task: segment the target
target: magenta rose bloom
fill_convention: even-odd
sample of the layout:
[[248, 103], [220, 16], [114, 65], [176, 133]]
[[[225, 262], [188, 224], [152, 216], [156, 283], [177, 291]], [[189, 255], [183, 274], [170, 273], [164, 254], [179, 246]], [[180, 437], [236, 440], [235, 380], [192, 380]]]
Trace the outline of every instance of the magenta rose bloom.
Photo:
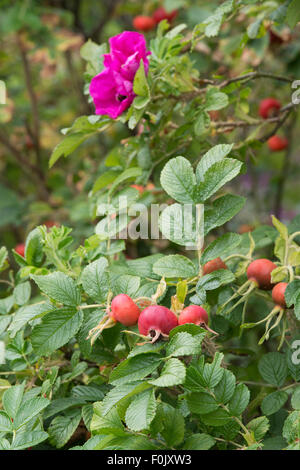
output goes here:
[[148, 73], [149, 63], [147, 56], [152, 53], [146, 49], [146, 42], [144, 36], [139, 33], [126, 31], [109, 39], [111, 52], [104, 55], [104, 70], [92, 79], [90, 86], [90, 93], [93, 99], [96, 109], [96, 114], [107, 115], [114, 119], [123, 113], [131, 104], [135, 96], [133, 89], [133, 81], [142, 59], [143, 61], [146, 75]]

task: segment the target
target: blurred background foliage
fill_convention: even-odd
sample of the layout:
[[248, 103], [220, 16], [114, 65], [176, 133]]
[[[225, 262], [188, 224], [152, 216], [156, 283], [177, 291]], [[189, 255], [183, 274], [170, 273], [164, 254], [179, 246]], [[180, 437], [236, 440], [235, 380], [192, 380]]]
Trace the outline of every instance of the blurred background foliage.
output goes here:
[[[35, 225], [57, 223], [73, 227], [73, 235], [78, 241], [93, 233], [95, 222], [88, 196], [96, 179], [103, 171], [105, 158], [126, 138], [138, 132], [118, 122], [100, 135], [88, 140], [66, 159], [62, 159], [49, 170], [48, 163], [52, 150], [62, 139], [61, 129], [68, 128], [77, 116], [94, 114], [94, 109], [84, 93], [84, 78], [85, 64], [79, 52], [82, 46], [89, 37], [96, 43], [106, 42], [108, 38], [125, 30], [133, 30], [132, 22], [135, 15], [149, 15], [160, 6], [179, 9], [173, 25], [185, 23], [188, 31], [211, 15], [222, 2], [217, 1], [185, 0], [144, 1], [134, 0], [22, 0], [0, 0], [0, 79], [6, 83], [7, 103], [0, 106], [0, 245], [11, 247], [24, 241], [27, 234]], [[258, 69], [296, 78], [300, 76], [300, 40], [299, 27], [292, 30], [287, 25], [273, 26], [267, 12], [266, 3], [273, 12], [275, 3], [277, 16], [288, 2], [248, 2], [244, 4], [256, 3], [253, 16], [240, 13], [234, 20], [224, 24], [219, 37], [206, 38], [198, 43], [191, 56], [195, 67], [203, 78], [218, 76], [232, 77], [243, 73], [248, 69]], [[279, 132], [291, 141], [288, 151], [271, 153], [266, 143], [255, 142], [244, 156], [248, 172], [232, 184], [231, 191], [247, 196], [248, 203], [230, 228], [242, 232], [263, 223], [270, 224], [270, 213], [274, 213], [285, 221], [291, 220], [299, 211], [299, 121], [292, 120]], [[228, 120], [257, 116], [259, 100], [273, 95], [284, 104], [289, 103], [292, 93], [289, 83], [258, 79], [253, 86], [242, 85], [238, 101], [218, 113], [217, 119]], [[229, 143], [243, 140], [243, 131], [229, 128], [227, 133], [221, 136], [213, 130], [207, 138], [212, 146], [220, 141]], [[186, 151], [191, 158], [199, 155], [207, 146], [202, 138], [194, 138]], [[247, 31], [249, 37], [244, 48], [239, 47]], [[155, 30], [146, 33], [147, 41], [155, 36]], [[139, 255], [146, 254], [141, 246]], [[160, 182], [154, 178], [156, 187]]]

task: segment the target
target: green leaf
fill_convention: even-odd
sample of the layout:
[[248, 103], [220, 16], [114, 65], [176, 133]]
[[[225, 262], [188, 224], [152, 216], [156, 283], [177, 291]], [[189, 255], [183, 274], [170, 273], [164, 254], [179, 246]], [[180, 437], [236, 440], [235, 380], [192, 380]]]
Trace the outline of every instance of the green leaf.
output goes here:
[[207, 330], [206, 330], [199, 325], [197, 325], [190, 323], [186, 323], [188, 324], [180, 325], [179, 325], [171, 330], [169, 334], [169, 339], [170, 339], [175, 335], [178, 333], [182, 332], [186, 332], [193, 336], [200, 335], [201, 333], [206, 334], [207, 334]]
[[107, 186], [115, 181], [116, 177], [117, 177], [122, 173], [119, 171], [113, 170], [109, 170], [98, 177], [93, 186], [93, 193], [95, 193], [100, 190], [107, 187]]
[[194, 189], [192, 197], [195, 203], [203, 203], [219, 190], [222, 187], [228, 182], [230, 181], [239, 174], [242, 166], [242, 162], [241, 161], [229, 158], [226, 158], [213, 164], [209, 169], [205, 172], [203, 181], [198, 183]]
[[112, 388], [105, 396], [102, 402], [102, 410], [103, 416], [107, 414], [111, 409], [114, 405], [118, 403], [125, 398], [130, 398], [130, 397], [139, 393], [150, 387], [149, 383], [141, 381], [132, 382], [127, 384], [125, 383], [118, 386]]
[[287, 9], [286, 21], [290, 28], [293, 29], [300, 20], [300, 7], [299, 0], [292, 0]]
[[140, 279], [138, 276], [126, 275], [117, 275], [113, 282], [112, 281], [113, 286], [112, 288], [115, 295], [117, 295], [123, 293], [128, 295], [132, 297], [138, 297], [137, 292], [140, 286]]
[[97, 44], [90, 39], [84, 43], [80, 50], [80, 55], [85, 61], [89, 62], [89, 66], [88, 71], [92, 76], [99, 74], [103, 69], [103, 54], [107, 52], [107, 47], [105, 43], [101, 45]]
[[48, 439], [49, 436], [47, 432], [36, 430], [31, 431], [25, 430], [21, 430], [16, 433], [16, 434], [14, 439], [12, 443], [11, 450], [20, 450], [30, 448], [28, 447], [33, 447]]
[[139, 431], [143, 430], [148, 429], [155, 415], [157, 405], [155, 397], [155, 388], [151, 389], [145, 390], [137, 395], [133, 400], [129, 406], [126, 411], [125, 420], [126, 424], [131, 430], [135, 431]]
[[82, 312], [70, 307], [66, 307], [64, 308], [58, 309], [46, 314], [42, 319], [42, 323], [34, 327], [31, 338], [33, 347], [37, 354], [42, 355], [48, 355], [61, 347], [65, 344], [72, 338], [75, 336], [81, 325], [83, 318]]
[[290, 282], [287, 287], [285, 291], [285, 300], [288, 307], [292, 306], [296, 303], [298, 298], [300, 298], [300, 280], [295, 280], [291, 282]]
[[169, 255], [161, 258], [153, 264], [153, 272], [158, 275], [162, 277], [171, 278], [183, 278], [194, 277], [197, 273], [196, 267], [192, 261], [186, 257], [181, 255]]
[[285, 358], [283, 355], [277, 352], [271, 352], [264, 355], [260, 360], [258, 366], [259, 371], [263, 379], [267, 382], [275, 386], [280, 387], [283, 385], [287, 376], [287, 366]]
[[243, 384], [238, 384], [231, 399], [229, 403], [229, 409], [230, 413], [234, 416], [239, 416], [246, 408], [249, 402], [250, 398], [250, 392], [247, 386]]
[[194, 413], [202, 415], [210, 413], [218, 409], [220, 407], [219, 406], [214, 397], [208, 393], [204, 392], [201, 392], [197, 393], [191, 393], [191, 394], [187, 396], [187, 403], [189, 408], [192, 413]]
[[207, 91], [206, 96], [205, 107], [206, 111], [219, 110], [224, 108], [228, 105], [229, 101], [227, 94], [219, 91], [218, 88], [211, 88]]
[[4, 246], [0, 248], [0, 270], [1, 272], [4, 268], [5, 270], [6, 263], [8, 256], [8, 252], [6, 248]]
[[221, 269], [210, 273], [200, 278], [196, 286], [196, 292], [203, 290], [207, 291], [214, 290], [222, 286], [230, 283], [234, 281], [235, 277], [232, 272], [226, 269]]
[[180, 411], [174, 408], [170, 405], [164, 402], [161, 407], [163, 411], [161, 418], [163, 426], [163, 431], [162, 429], [161, 434], [167, 443], [168, 446], [171, 447], [177, 446], [183, 441], [184, 435], [185, 425], [184, 418]]
[[50, 443], [57, 448], [62, 448], [68, 441], [74, 433], [78, 426], [81, 419], [81, 410], [71, 410], [64, 416], [58, 416], [53, 419], [48, 429]]
[[157, 369], [161, 361], [155, 354], [146, 354], [142, 356], [135, 356], [131, 358], [125, 360], [118, 365], [112, 372], [110, 376], [110, 382], [114, 385], [119, 385], [124, 383], [133, 382], [142, 379], [153, 372]]
[[288, 394], [286, 392], [282, 391], [276, 391], [264, 397], [264, 398], [261, 405], [261, 408], [264, 414], [268, 416], [273, 414], [280, 410], [284, 405], [286, 402], [288, 398]]
[[300, 410], [300, 386], [296, 386], [298, 387], [294, 390], [291, 400], [292, 407], [296, 410]]
[[222, 378], [215, 388], [214, 393], [219, 404], [220, 403], [225, 404], [231, 399], [233, 395], [235, 390], [236, 380], [234, 374], [228, 370], [224, 370], [224, 372]]
[[16, 429], [22, 426], [36, 416], [49, 405], [50, 401], [48, 399], [41, 397], [36, 397], [25, 401], [27, 402], [22, 403], [17, 412], [13, 424]]
[[211, 207], [205, 207], [204, 216], [204, 235], [206, 235], [212, 230], [223, 225], [230, 220], [241, 210], [245, 203], [246, 199], [242, 197], [230, 194], [227, 194], [218, 198], [213, 202]]
[[262, 439], [269, 429], [270, 425], [269, 421], [265, 416], [261, 416], [252, 420], [247, 424], [247, 428], [254, 433], [254, 436], [257, 441], [259, 441]]
[[83, 405], [86, 403], [86, 399], [85, 399], [81, 397], [65, 397], [63, 398], [59, 398], [52, 400], [50, 404], [47, 408], [44, 413], [44, 419], [47, 419], [55, 415], [60, 413], [71, 408], [78, 407]]
[[292, 443], [296, 441], [297, 439], [299, 443], [300, 437], [300, 411], [293, 411], [287, 418], [284, 423], [282, 434], [288, 443]]
[[81, 277], [83, 288], [88, 295], [96, 302], [102, 303], [106, 301], [107, 294], [109, 289], [109, 278], [106, 269], [108, 266], [108, 260], [104, 257], [100, 257], [100, 258], [86, 266], [83, 271]]
[[237, 234], [233, 233], [226, 233], [212, 242], [204, 251], [201, 257], [201, 263], [204, 264], [211, 260], [212, 260], [218, 257], [224, 258], [229, 251], [231, 251], [240, 244], [241, 240], [241, 236]]
[[94, 405], [94, 414], [91, 423], [90, 427], [91, 431], [100, 434], [113, 434], [121, 436], [124, 435], [124, 429], [120, 418], [116, 408], [112, 408], [109, 412], [104, 415], [103, 410], [103, 404], [100, 402], [96, 402]]
[[11, 420], [7, 414], [3, 411], [0, 411], [0, 432], [6, 433], [7, 432], [12, 432], [12, 424]]
[[201, 334], [194, 336], [188, 333], [184, 332], [180, 332], [173, 336], [170, 340], [166, 348], [166, 356], [172, 356], [176, 357], [188, 355], [199, 354], [201, 353], [201, 344], [206, 334]]
[[217, 162], [221, 161], [225, 157], [229, 154], [233, 147], [233, 144], [218, 144], [210, 149], [210, 150], [203, 155], [196, 169], [196, 179], [197, 183], [204, 181], [204, 176], [208, 169]]
[[24, 392], [24, 388], [25, 384], [21, 384], [23, 385], [16, 385], [12, 387], [11, 387], [7, 390], [5, 392], [2, 399], [3, 407], [6, 412], [10, 417], [14, 419], [18, 411], [22, 401]]
[[54, 309], [53, 305], [49, 303], [45, 302], [40, 302], [40, 303], [28, 305], [24, 306], [17, 310], [13, 317], [12, 321], [8, 329], [11, 337], [14, 337], [18, 331], [20, 331], [29, 321], [34, 319], [49, 311]]
[[288, 239], [288, 228], [273, 215], [272, 216], [272, 222], [274, 226], [277, 230], [283, 239], [286, 240]]
[[27, 281], [25, 282], [17, 285], [14, 290], [13, 294], [15, 302], [17, 305], [21, 306], [25, 304], [29, 301], [31, 294], [31, 287], [30, 283]]
[[218, 427], [219, 426], [223, 426], [231, 420], [232, 418], [228, 413], [227, 411], [221, 408], [218, 408], [217, 410], [207, 414], [203, 415], [201, 415], [201, 421], [205, 424], [209, 426], [214, 426]]
[[202, 111], [197, 117], [194, 124], [194, 131], [196, 135], [196, 136], [200, 136], [206, 132], [209, 128], [210, 124], [210, 118], [207, 112], [206, 111]]
[[[166, 238], [171, 241], [180, 245], [196, 245], [199, 235], [201, 236], [202, 227], [196, 227], [197, 220], [196, 215], [196, 211], [190, 206], [181, 205], [176, 203], [166, 207], [161, 214], [159, 223], [161, 231]], [[199, 226], [202, 222], [201, 220], [197, 222]]]
[[135, 75], [133, 83], [133, 90], [135, 94], [142, 97], [146, 97], [149, 102], [150, 96], [150, 91], [149, 86], [147, 82], [146, 76], [144, 68], [144, 61], [141, 59], [139, 67]]
[[219, 383], [223, 376], [224, 370], [221, 366], [223, 359], [224, 355], [221, 353], [217, 352], [214, 357], [213, 363], [209, 364], [205, 364], [202, 373], [202, 375], [204, 386], [211, 389], [215, 387]]
[[62, 141], [57, 144], [52, 153], [49, 162], [49, 168], [51, 168], [62, 156], [67, 157], [77, 149], [90, 135], [85, 132], [79, 132], [73, 134], [67, 135]]
[[216, 443], [215, 439], [211, 436], [207, 434], [203, 433], [197, 433], [188, 437], [185, 441], [182, 447], [183, 450], [209, 450]]
[[163, 188], [169, 195], [177, 201], [184, 204], [193, 203], [193, 189], [195, 185], [195, 177], [192, 166], [188, 160], [181, 156], [172, 159], [166, 164], [161, 173], [160, 181]]
[[108, 194], [111, 195], [118, 186], [125, 181], [129, 179], [134, 179], [141, 175], [142, 173], [142, 169], [138, 167], [133, 167], [127, 169], [118, 176], [113, 183], [110, 188]]
[[28, 265], [40, 267], [42, 263], [44, 255], [43, 252], [43, 245], [41, 233], [39, 226], [29, 233], [26, 239], [25, 250], [25, 254], [24, 256]]
[[169, 387], [180, 384], [184, 383], [186, 372], [185, 365], [179, 360], [174, 358], [170, 358], [165, 364], [162, 370], [159, 378], [149, 381], [149, 383], [158, 387]]
[[79, 305], [81, 301], [81, 297], [80, 292], [72, 278], [61, 272], [54, 272], [47, 275], [32, 275], [33, 280], [35, 281], [40, 289], [51, 298], [62, 304], [69, 306], [75, 306]]

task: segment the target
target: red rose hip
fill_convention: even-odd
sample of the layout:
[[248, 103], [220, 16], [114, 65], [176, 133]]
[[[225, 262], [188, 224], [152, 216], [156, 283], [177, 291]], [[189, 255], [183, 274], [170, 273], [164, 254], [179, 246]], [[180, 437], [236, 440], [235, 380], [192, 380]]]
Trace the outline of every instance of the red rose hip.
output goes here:
[[153, 19], [155, 22], [157, 24], [163, 20], [165, 19], [169, 21], [170, 22], [177, 16], [178, 12], [178, 10], [173, 10], [169, 12], [167, 12], [163, 7], [159, 7], [161, 8], [156, 9], [153, 14]]
[[260, 102], [259, 109], [259, 114], [263, 119], [267, 119], [273, 116], [277, 115], [281, 107], [281, 104], [277, 99], [273, 98], [266, 98]]
[[152, 30], [155, 26], [155, 22], [153, 18], [148, 16], [138, 15], [140, 16], [136, 16], [133, 20], [133, 25], [135, 29], [146, 32]]
[[20, 244], [16, 245], [15, 249], [16, 253], [17, 253], [21, 256], [24, 257], [25, 253], [25, 244], [21, 243], [23, 244]]
[[208, 321], [208, 315], [206, 311], [206, 310], [199, 306], [195, 305], [190, 305], [182, 310], [179, 316], [178, 320], [178, 324], [181, 325], [188, 323], [193, 323], [197, 325], [199, 325], [203, 324], [207, 325]]
[[258, 259], [250, 263], [247, 270], [247, 276], [249, 280], [255, 281], [260, 289], [267, 290], [271, 289], [273, 285], [271, 282], [271, 274], [273, 270], [277, 268], [277, 267], [274, 263], [267, 259]]
[[226, 264], [222, 261], [220, 257], [219, 257], [207, 262], [203, 267], [203, 275], [205, 275], [220, 269], [228, 269]]
[[273, 289], [272, 292], [272, 298], [275, 304], [281, 306], [279, 307], [286, 308], [287, 306], [285, 300], [285, 291], [287, 287], [288, 283], [284, 282], [279, 282], [281, 283], [276, 284]]
[[112, 300], [110, 317], [122, 324], [126, 326], [131, 326], [136, 324], [138, 320], [140, 314], [140, 310], [133, 300], [128, 295], [124, 294], [119, 294]]
[[163, 306], [154, 305], [148, 307], [142, 311], [139, 317], [138, 322], [138, 327], [140, 334], [146, 336], [150, 336], [153, 338], [153, 342], [157, 340], [161, 334], [164, 335], [168, 335], [170, 331], [178, 325], [178, 321], [176, 315], [172, 311], [167, 308]]
[[272, 151], [280, 151], [285, 149], [288, 145], [288, 141], [285, 137], [281, 137], [277, 135], [275, 135], [271, 137], [267, 141], [269, 149]]

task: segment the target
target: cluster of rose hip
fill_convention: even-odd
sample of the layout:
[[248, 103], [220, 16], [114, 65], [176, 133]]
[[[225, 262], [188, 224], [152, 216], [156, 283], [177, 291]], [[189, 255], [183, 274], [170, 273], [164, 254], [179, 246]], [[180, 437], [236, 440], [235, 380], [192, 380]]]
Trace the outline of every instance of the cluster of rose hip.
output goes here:
[[[103, 330], [111, 327], [119, 323], [127, 327], [136, 325], [137, 323], [140, 336], [153, 343], [162, 338], [167, 338], [171, 330], [177, 326], [189, 323], [201, 326], [212, 333], [216, 334], [216, 332], [210, 329], [208, 325], [208, 313], [203, 307], [196, 305], [190, 305], [182, 309], [178, 315], [166, 307], [157, 305], [153, 298], [143, 298], [133, 299], [126, 294], [118, 294], [112, 301], [110, 306], [107, 310], [107, 313], [96, 327], [90, 330], [88, 338], [93, 343], [98, 336]], [[207, 274], [217, 269], [228, 268], [219, 258], [203, 265], [203, 274]]]
[[[273, 98], [266, 98], [260, 102], [259, 111], [260, 116], [264, 119], [269, 119], [267, 118], [275, 117], [279, 112], [281, 108], [281, 103], [277, 99]], [[288, 147], [288, 140], [284, 137], [278, 135], [274, 135], [268, 139], [268, 146], [271, 151], [281, 151]]]
[[[271, 278], [273, 270], [277, 268], [276, 264], [269, 260], [264, 258], [263, 258], [252, 261], [249, 265], [246, 272], [248, 280], [222, 305], [223, 311], [227, 305], [240, 296], [240, 299], [230, 308], [225, 310], [226, 313], [230, 313], [234, 309], [241, 303], [245, 303], [253, 291], [257, 289], [268, 291], [272, 290], [272, 298], [275, 306], [269, 314], [263, 319], [256, 323], [244, 323], [241, 328], [250, 328], [262, 323], [266, 323], [266, 328], [263, 336], [258, 343], [262, 344], [265, 340], [269, 339], [270, 332], [279, 325], [287, 307], [285, 299], [285, 293], [288, 283], [284, 282], [273, 284]], [[226, 264], [219, 258], [209, 263], [213, 263], [213, 267], [210, 272], [213, 270], [222, 269], [227, 269]], [[280, 344], [281, 345], [284, 338], [285, 329], [283, 328]], [[271, 322], [278, 313], [278, 316], [271, 327]]]
[[[178, 316], [172, 311], [164, 306], [153, 304], [149, 297], [149, 300], [133, 299], [126, 294], [120, 294], [113, 298], [110, 307], [107, 311], [108, 312], [97, 327], [91, 330], [88, 338], [92, 338], [92, 342], [105, 329], [114, 326], [117, 322], [127, 327], [138, 325], [139, 336], [143, 338], [148, 342], [154, 343], [159, 339], [166, 339], [172, 329], [179, 325], [190, 323], [202, 326], [213, 333], [208, 326], [208, 315], [205, 309], [196, 305], [191, 305], [183, 309]], [[147, 303], [149, 305], [142, 310], [142, 309]]]
[[178, 11], [174, 10], [167, 12], [163, 7], [159, 7], [161, 8], [156, 9], [152, 15], [153, 16], [140, 15], [136, 16], [133, 20], [133, 24], [134, 28], [140, 31], [146, 32], [154, 29], [157, 24], [164, 19], [171, 23], [171, 22], [177, 15]]

